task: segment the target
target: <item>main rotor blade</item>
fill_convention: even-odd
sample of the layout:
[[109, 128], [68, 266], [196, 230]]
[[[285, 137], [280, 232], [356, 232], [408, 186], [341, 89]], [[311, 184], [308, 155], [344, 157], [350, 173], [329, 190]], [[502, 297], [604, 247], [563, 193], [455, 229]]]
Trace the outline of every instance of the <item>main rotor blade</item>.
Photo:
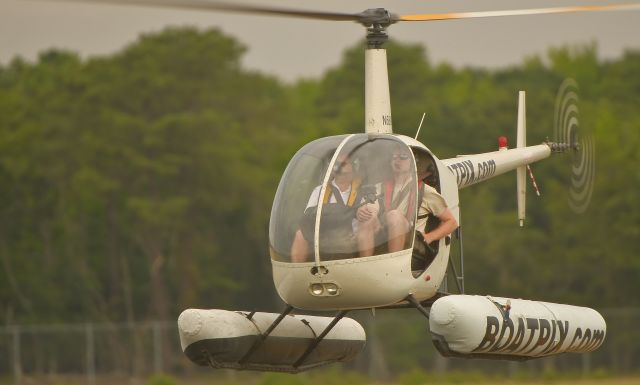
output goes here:
[[422, 14], [404, 15], [397, 16], [399, 21], [425, 21], [448, 20], [491, 17], [529, 15], [545, 14], [568, 13], [598, 11], [633, 10], [637, 9], [640, 10], [640, 3], [634, 4], [622, 4], [612, 5], [590, 6], [575, 6], [547, 8], [512, 10], [494, 11], [465, 12], [451, 13]]
[[125, 5], [136, 5], [162, 7], [181, 9], [187, 9], [217, 11], [226, 11], [240, 13], [261, 14], [325, 20], [344, 21], [359, 21], [360, 14], [339, 13], [335, 12], [312, 11], [288, 8], [268, 7], [256, 5], [242, 4], [236, 4], [227, 2], [223, 2], [200, 0], [65, 0], [88, 4], [93, 3], [99, 3]]

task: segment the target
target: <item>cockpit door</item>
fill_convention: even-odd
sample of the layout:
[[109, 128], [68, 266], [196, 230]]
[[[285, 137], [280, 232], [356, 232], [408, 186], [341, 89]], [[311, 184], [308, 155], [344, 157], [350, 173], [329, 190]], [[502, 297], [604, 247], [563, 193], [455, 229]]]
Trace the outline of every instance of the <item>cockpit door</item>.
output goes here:
[[[427, 186], [436, 190], [444, 199], [448, 208], [451, 212], [456, 220], [459, 221], [458, 198], [458, 192], [456, 180], [452, 177], [450, 172], [443, 163], [424, 147], [411, 147], [416, 159], [416, 164], [418, 179]], [[423, 274], [434, 262], [439, 261], [438, 265], [446, 265], [448, 260], [451, 242], [451, 237], [450, 235], [437, 242], [433, 242], [428, 246], [414, 245], [412, 260], [412, 270], [413, 276], [417, 278]], [[440, 219], [432, 214], [428, 214], [425, 218], [421, 218], [420, 212], [418, 212], [417, 227], [418, 232], [428, 232], [436, 228], [440, 223]], [[423, 241], [417, 236], [415, 243]], [[442, 266], [434, 266], [434, 268], [440, 270]]]

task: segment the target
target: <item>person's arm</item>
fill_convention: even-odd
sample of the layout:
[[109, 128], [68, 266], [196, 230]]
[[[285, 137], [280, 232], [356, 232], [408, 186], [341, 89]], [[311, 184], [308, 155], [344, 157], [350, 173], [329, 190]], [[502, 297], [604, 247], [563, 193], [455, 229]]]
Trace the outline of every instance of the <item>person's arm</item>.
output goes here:
[[429, 232], [424, 233], [424, 241], [428, 244], [434, 241], [439, 240], [446, 236], [450, 234], [458, 227], [458, 223], [449, 209], [445, 208], [438, 217], [441, 221], [439, 225], [433, 230]]

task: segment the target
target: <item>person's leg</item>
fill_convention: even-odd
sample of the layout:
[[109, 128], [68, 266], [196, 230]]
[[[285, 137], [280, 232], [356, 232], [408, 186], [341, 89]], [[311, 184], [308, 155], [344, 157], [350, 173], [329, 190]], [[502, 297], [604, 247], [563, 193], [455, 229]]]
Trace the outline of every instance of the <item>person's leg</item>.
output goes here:
[[365, 257], [373, 255], [374, 251], [375, 243], [375, 232], [379, 229], [380, 225], [377, 217], [373, 217], [366, 221], [358, 223], [357, 235], [357, 239], [360, 257]]
[[405, 217], [397, 210], [391, 210], [386, 213], [386, 218], [388, 237], [388, 242], [389, 252], [394, 252], [399, 251], [405, 248], [406, 238], [409, 228], [409, 224]]
[[301, 230], [297, 230], [295, 234], [294, 240], [292, 244], [291, 251], [291, 258], [292, 262], [304, 262], [307, 260], [309, 249], [309, 245], [307, 241], [304, 237]]

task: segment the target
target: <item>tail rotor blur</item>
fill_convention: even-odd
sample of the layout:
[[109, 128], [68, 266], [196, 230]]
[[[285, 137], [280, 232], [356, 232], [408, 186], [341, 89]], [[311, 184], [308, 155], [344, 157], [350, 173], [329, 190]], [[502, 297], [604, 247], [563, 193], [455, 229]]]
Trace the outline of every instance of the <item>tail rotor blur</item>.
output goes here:
[[568, 78], [562, 83], [556, 97], [554, 133], [554, 142], [568, 145], [573, 151], [568, 203], [573, 212], [580, 214], [584, 213], [589, 206], [593, 191], [595, 172], [595, 143], [592, 136], [580, 132], [579, 125], [578, 92], [578, 86], [575, 80]]

